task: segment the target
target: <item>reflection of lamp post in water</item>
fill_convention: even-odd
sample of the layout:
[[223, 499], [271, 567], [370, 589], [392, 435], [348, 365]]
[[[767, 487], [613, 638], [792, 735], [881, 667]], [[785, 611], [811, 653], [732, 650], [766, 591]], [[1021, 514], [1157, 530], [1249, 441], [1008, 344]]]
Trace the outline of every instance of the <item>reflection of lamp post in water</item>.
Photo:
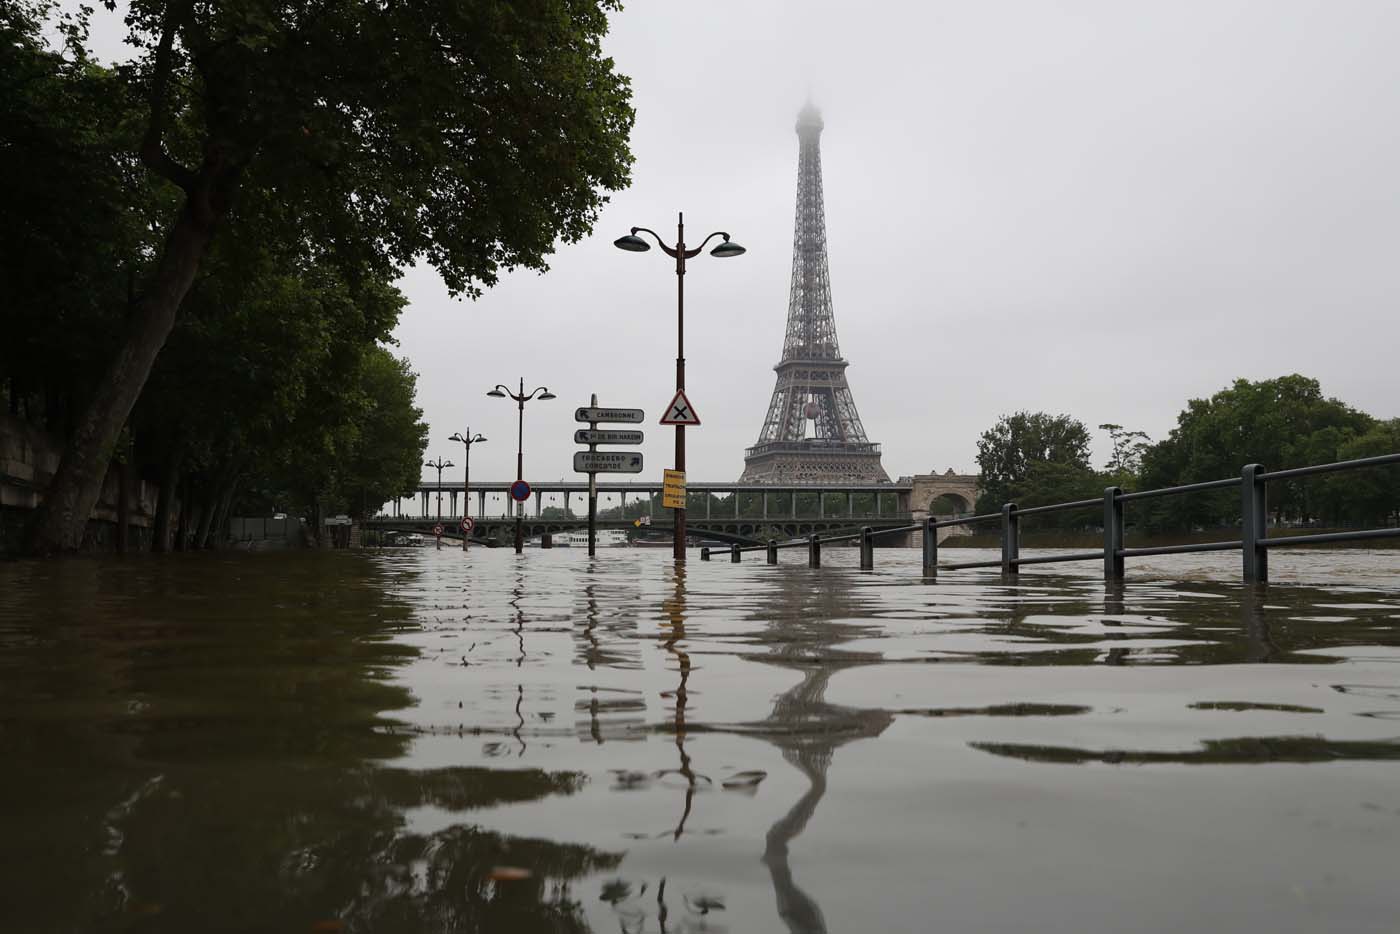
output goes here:
[[[523, 482], [523, 415], [524, 403], [537, 397], [541, 400], [550, 400], [557, 398], [545, 387], [538, 387], [527, 395], [524, 390], [523, 376], [520, 380], [519, 393], [512, 393], [505, 385], [498, 384], [486, 394], [491, 397], [510, 398], [517, 402], [519, 415], [518, 420], [517, 483]], [[522, 522], [523, 502], [517, 502], [515, 529], [515, 550], [517, 554], [523, 553], [523, 529]]]
[[[685, 388], [684, 324], [684, 279], [686, 260], [698, 256], [711, 239], [721, 236], [722, 242], [711, 251], [711, 255], [720, 258], [739, 256], [746, 252], [744, 247], [732, 241], [726, 232], [712, 232], [694, 249], [687, 250], [684, 241], [683, 214], [678, 214], [677, 240], [675, 246], [668, 246], [656, 232], [647, 228], [633, 227], [629, 235], [617, 239], [613, 244], [620, 249], [630, 252], [644, 252], [650, 250], [650, 244], [636, 235], [640, 232], [651, 234], [664, 253], [676, 259], [677, 289], [677, 339], [676, 386], [678, 393]], [[675, 561], [685, 562], [686, 512], [683, 506], [673, 510], [675, 526], [673, 553]], [[675, 470], [685, 471], [685, 438], [683, 425], [675, 425]]]
[[675, 708], [673, 724], [676, 745], [681, 763], [677, 769], [660, 771], [658, 778], [675, 772], [685, 778], [687, 785], [684, 810], [673, 834], [673, 839], [678, 840], [682, 836], [686, 822], [691, 812], [698, 778], [712, 783], [708, 777], [696, 774], [691, 766], [691, 760], [685, 748], [686, 728], [687, 684], [691, 669], [690, 655], [677, 646], [685, 638], [684, 611], [685, 605], [684, 594], [685, 568], [679, 564], [674, 568], [676, 585], [674, 598], [662, 602], [669, 619], [671, 633], [662, 645], [677, 658], [680, 676], [678, 687], [671, 693], [675, 700]]

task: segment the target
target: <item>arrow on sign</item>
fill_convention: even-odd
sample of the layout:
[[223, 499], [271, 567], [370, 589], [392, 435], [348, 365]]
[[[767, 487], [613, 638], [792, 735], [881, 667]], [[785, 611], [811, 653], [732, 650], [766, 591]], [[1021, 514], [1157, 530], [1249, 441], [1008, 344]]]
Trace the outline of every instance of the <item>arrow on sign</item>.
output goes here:
[[699, 426], [702, 422], [685, 394], [684, 390], [678, 390], [665, 410], [665, 414], [660, 420], [660, 424], [680, 426]]

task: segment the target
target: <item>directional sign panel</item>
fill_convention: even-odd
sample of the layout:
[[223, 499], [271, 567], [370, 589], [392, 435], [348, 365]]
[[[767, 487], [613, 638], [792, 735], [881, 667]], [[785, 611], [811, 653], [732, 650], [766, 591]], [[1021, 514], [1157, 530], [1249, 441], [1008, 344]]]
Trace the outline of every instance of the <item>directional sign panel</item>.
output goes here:
[[641, 444], [644, 439], [643, 431], [629, 430], [609, 430], [577, 429], [573, 438], [576, 444]]
[[687, 426], [698, 426], [702, 423], [683, 390], [678, 390], [672, 400], [667, 407], [663, 416], [660, 420], [660, 424], [664, 425]]
[[598, 422], [643, 423], [645, 417], [643, 409], [620, 408], [580, 407], [575, 410], [575, 421], [584, 423]]
[[601, 451], [597, 452], [579, 451], [574, 454], [573, 466], [576, 472], [587, 473], [640, 473], [643, 468], [643, 455], [639, 452], [623, 452]]

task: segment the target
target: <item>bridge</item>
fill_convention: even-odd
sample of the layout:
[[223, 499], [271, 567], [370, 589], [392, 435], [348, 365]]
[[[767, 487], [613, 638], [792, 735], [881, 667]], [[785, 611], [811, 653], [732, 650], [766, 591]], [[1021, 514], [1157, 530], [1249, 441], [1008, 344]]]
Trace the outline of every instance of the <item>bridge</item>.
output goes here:
[[[780, 485], [729, 482], [688, 484], [687, 527], [694, 537], [743, 544], [844, 531], [866, 526], [877, 529], [907, 527], [930, 515], [949, 517], [970, 512], [975, 500], [976, 477], [951, 472], [904, 477], [892, 483]], [[461, 481], [423, 481], [415, 495], [388, 503], [386, 511], [365, 522], [367, 529], [429, 532], [439, 519], [454, 538], [463, 515], [474, 518], [473, 541], [502, 541], [514, 535], [516, 510], [508, 495], [511, 481], [473, 481], [466, 497]], [[527, 538], [587, 529], [587, 478], [533, 483], [531, 501], [519, 506]], [[654, 532], [671, 531], [671, 511], [662, 508], [660, 481], [598, 482], [599, 529], [631, 529], [642, 516]], [[918, 547], [918, 534], [901, 538], [898, 544]]]

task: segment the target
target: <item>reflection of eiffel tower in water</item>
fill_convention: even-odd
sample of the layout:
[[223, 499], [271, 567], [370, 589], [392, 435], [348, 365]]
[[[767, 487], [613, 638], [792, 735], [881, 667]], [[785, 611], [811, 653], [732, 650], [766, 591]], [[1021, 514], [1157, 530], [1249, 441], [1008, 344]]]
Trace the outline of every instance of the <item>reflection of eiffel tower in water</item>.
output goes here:
[[[824, 700], [830, 678], [838, 670], [882, 661], [882, 655], [841, 650], [838, 645], [854, 636], [849, 627], [832, 624], [831, 620], [849, 600], [849, 593], [830, 589], [813, 593], [809, 581], [793, 577], [785, 580], [779, 590], [781, 602], [773, 614], [785, 637], [762, 662], [802, 672], [801, 682], [777, 698], [767, 720], [750, 725], [755, 735], [762, 735], [765, 727], [773, 730], [767, 738], [782, 751], [783, 758], [808, 778], [808, 789], [766, 833], [763, 861], [769, 870], [779, 915], [791, 934], [826, 934], [825, 918], [816, 900], [796, 883], [789, 861], [789, 844], [803, 832], [827, 790], [827, 773], [836, 750], [847, 742], [879, 736], [894, 719], [887, 711], [841, 707]], [[808, 612], [807, 601], [822, 605], [816, 612]], [[850, 606], [850, 616], [859, 616], [859, 607]]]
[[844, 374], [848, 364], [842, 357], [836, 335], [829, 278], [819, 140], [823, 125], [819, 112], [810, 103], [800, 112], [796, 128], [799, 139], [799, 167], [790, 300], [782, 358], [776, 368], [777, 382], [757, 443], [746, 451], [742, 482], [770, 483], [879, 482], [889, 480], [881, 464], [880, 447], [868, 440]]

